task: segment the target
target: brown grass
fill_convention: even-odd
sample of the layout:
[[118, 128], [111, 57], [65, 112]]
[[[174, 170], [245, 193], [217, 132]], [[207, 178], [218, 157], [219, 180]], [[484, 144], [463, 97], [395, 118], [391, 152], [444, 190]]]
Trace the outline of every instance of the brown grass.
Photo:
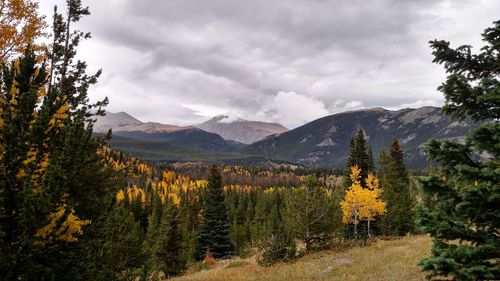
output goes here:
[[424, 280], [425, 274], [421, 272], [417, 265], [418, 260], [430, 254], [431, 239], [426, 236], [411, 236], [394, 240], [378, 241], [369, 246], [353, 248], [342, 252], [327, 251], [308, 255], [292, 263], [283, 263], [270, 267], [261, 267], [256, 264], [255, 257], [244, 259], [237, 258], [229, 260], [219, 261], [214, 268], [184, 275], [171, 280], [177, 281], [196, 280], [217, 281], [284, 280], [288, 281], [301, 280], [352, 280], [373, 281], [392, 280], [397, 281]]

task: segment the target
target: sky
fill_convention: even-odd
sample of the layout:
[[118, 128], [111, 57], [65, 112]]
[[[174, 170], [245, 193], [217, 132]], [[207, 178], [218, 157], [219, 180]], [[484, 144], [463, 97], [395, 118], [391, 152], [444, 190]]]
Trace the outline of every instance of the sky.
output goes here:
[[[500, 0], [284, 0], [225, 0], [83, 0], [83, 4], [90, 7], [91, 15], [83, 18], [77, 28], [92, 33], [92, 39], [83, 42], [79, 49], [79, 57], [87, 62], [89, 71], [104, 70], [97, 84], [90, 89], [90, 100], [110, 99], [108, 110], [112, 112], [124, 111], [143, 121], [151, 121], [180, 125], [199, 123], [221, 114], [244, 119], [277, 122], [291, 129], [324, 116], [345, 111], [376, 107], [391, 109], [427, 106], [442, 106], [445, 97], [436, 89], [446, 76], [442, 66], [433, 64], [428, 40], [441, 39], [451, 42], [452, 46], [473, 45], [477, 51], [482, 45], [480, 34], [495, 21], [499, 20]], [[54, 5], [64, 6], [64, 0], [40, 0], [41, 12], [50, 18]]]

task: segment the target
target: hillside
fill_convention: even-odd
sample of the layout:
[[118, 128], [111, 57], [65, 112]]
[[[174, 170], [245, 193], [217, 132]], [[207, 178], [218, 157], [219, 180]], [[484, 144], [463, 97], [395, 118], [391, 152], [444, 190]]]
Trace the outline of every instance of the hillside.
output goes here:
[[329, 251], [308, 255], [292, 263], [282, 263], [268, 268], [257, 266], [254, 257], [245, 259], [236, 259], [221, 261], [211, 269], [198, 272], [189, 272], [183, 276], [171, 280], [178, 281], [195, 281], [199, 280], [214, 281], [248, 281], [252, 280], [269, 281], [285, 280], [289, 281], [316, 280], [332, 280], [345, 281], [350, 280], [409, 281], [423, 280], [425, 275], [417, 266], [418, 261], [429, 254], [431, 242], [427, 236], [417, 236], [413, 237], [405, 237], [397, 240], [385, 241], [379, 241], [368, 247], [355, 248], [342, 252]]
[[[180, 126], [165, 124], [154, 122], [142, 122], [128, 114], [124, 112], [115, 113], [107, 112], [105, 116], [99, 117], [95, 125], [95, 132], [100, 133], [105, 133], [111, 128], [114, 136], [126, 137], [130, 139], [135, 139], [139, 141], [149, 141], [165, 143], [171, 145], [210, 151], [223, 152], [234, 152], [240, 149], [244, 145], [235, 141], [226, 140], [217, 134], [211, 133], [192, 126]], [[153, 145], [150, 149], [152, 154], [160, 154], [153, 150]]]
[[228, 153], [199, 149], [171, 144], [167, 142], [162, 142], [130, 138], [117, 135], [114, 135], [112, 139], [107, 143], [114, 149], [125, 152], [135, 157], [150, 161], [174, 160], [179, 161], [199, 161], [207, 159], [218, 161], [240, 159], [245, 156], [234, 153]]
[[249, 144], [261, 140], [270, 135], [286, 132], [288, 129], [281, 125], [276, 123], [263, 122], [257, 121], [250, 121], [242, 119], [232, 120], [227, 116], [221, 115], [195, 126], [206, 131], [218, 134], [227, 140], [232, 140], [246, 144]]
[[423, 143], [432, 138], [444, 139], [451, 138], [462, 138], [468, 130], [476, 125], [469, 121], [460, 123], [442, 115], [439, 108], [433, 107], [423, 107], [416, 109], [404, 109], [396, 111], [392, 111], [379, 108], [346, 112], [328, 116], [321, 118], [279, 135], [269, 137], [244, 148], [241, 152], [259, 155], [264, 155], [310, 165], [339, 166], [344, 165], [349, 149], [350, 138], [361, 128], [365, 130], [367, 143], [372, 147], [375, 157], [381, 149], [387, 147], [393, 138], [399, 139], [405, 152], [406, 163], [413, 168], [425, 167], [426, 161], [420, 150]]

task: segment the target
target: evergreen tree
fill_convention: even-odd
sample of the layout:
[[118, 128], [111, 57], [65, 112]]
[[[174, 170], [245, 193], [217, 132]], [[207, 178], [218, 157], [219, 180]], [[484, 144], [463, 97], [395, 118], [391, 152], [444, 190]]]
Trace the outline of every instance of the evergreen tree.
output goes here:
[[72, 31], [70, 25], [89, 13], [87, 8], [83, 8], [79, 0], [68, 0], [67, 18], [55, 12], [53, 30], [53, 42], [48, 61], [51, 66], [38, 64], [32, 50], [28, 47], [23, 57], [2, 67], [0, 79], [0, 183], [2, 187], [0, 194], [0, 275], [6, 280], [47, 279], [72, 280], [99, 279], [104, 271], [104, 262], [99, 252], [103, 242], [105, 221], [113, 202], [113, 189], [109, 172], [97, 152], [105, 140], [92, 138], [92, 114], [103, 114], [101, 107], [106, 104], [106, 100], [95, 104], [89, 104], [86, 90], [95, 83], [99, 73], [90, 76], [85, 73], [86, 66], [84, 62], [74, 60], [78, 43], [89, 35]]
[[213, 165], [210, 169], [207, 188], [204, 195], [203, 216], [203, 221], [199, 228], [196, 259], [201, 259], [207, 251], [211, 252], [215, 258], [225, 258], [234, 254], [234, 246], [231, 240], [228, 213], [225, 203], [225, 198], [222, 183], [221, 174], [218, 167]]
[[343, 186], [348, 188], [352, 183], [349, 175], [351, 167], [358, 166], [361, 170], [361, 177], [362, 181], [367, 178], [368, 173], [372, 171], [373, 165], [373, 161], [372, 156], [368, 153], [365, 139], [365, 133], [363, 129], [359, 129], [359, 130], [355, 137], [351, 139], [350, 146], [350, 152], [347, 161], [346, 167], [344, 171], [344, 175]]
[[135, 221], [133, 215], [125, 208], [121, 206], [113, 208], [106, 220], [105, 225], [105, 234], [103, 238], [104, 241], [102, 249], [103, 260], [105, 261], [105, 279], [112, 280], [130, 280], [139, 272], [145, 261], [146, 257], [142, 248], [144, 236], [139, 222]]
[[368, 165], [367, 167], [369, 171], [373, 172], [375, 171], [375, 167], [372, 148], [370, 145], [368, 148], [367, 155], [368, 153]]
[[[362, 187], [365, 187], [365, 180], [370, 172], [373, 172], [374, 165], [373, 160], [372, 150], [367, 148], [365, 138], [365, 133], [363, 129], [359, 129], [355, 137], [351, 139], [350, 148], [350, 152], [345, 169], [344, 168], [343, 184], [344, 190], [353, 185], [350, 174], [352, 166], [357, 166], [361, 171], [360, 176], [360, 180]], [[353, 238], [354, 232], [361, 233], [361, 235], [355, 235], [357, 240], [360, 236], [362, 238], [367, 238], [366, 233], [368, 233], [367, 221], [361, 221], [357, 226], [350, 223], [344, 226], [344, 236], [347, 240]]]
[[500, 221], [500, 122], [500, 80], [500, 21], [495, 21], [493, 27], [486, 29], [482, 36], [486, 44], [478, 54], [472, 54], [470, 46], [461, 46], [456, 49], [450, 48], [450, 42], [434, 40], [430, 42], [433, 52], [435, 62], [443, 65], [449, 74], [446, 80], [438, 89], [445, 95], [446, 101], [443, 112], [460, 120], [467, 118], [482, 122], [479, 128], [471, 130], [467, 135], [464, 143], [447, 140], [443, 141], [433, 140], [427, 143], [425, 150], [430, 159], [438, 162], [441, 166], [439, 174], [419, 178], [418, 181], [423, 201], [417, 208], [417, 223], [421, 230], [430, 234], [433, 238], [432, 255], [419, 263], [432, 279], [446, 277], [455, 280], [500, 280], [500, 241], [499, 237]]
[[384, 191], [382, 197], [387, 203], [387, 213], [381, 219], [382, 232], [386, 235], [402, 235], [414, 231], [414, 209], [415, 201], [411, 194], [409, 175], [403, 160], [404, 156], [398, 140], [394, 139], [390, 146], [388, 155], [384, 150], [380, 153], [379, 162], [379, 174], [380, 183]]
[[156, 254], [159, 262], [159, 268], [168, 278], [179, 274], [185, 271], [187, 266], [186, 246], [184, 239], [186, 235], [181, 227], [180, 214], [178, 208], [173, 201], [169, 200], [164, 208], [159, 228], [158, 239], [159, 237], [158, 246], [158, 250]]
[[259, 245], [260, 254], [257, 258], [258, 265], [269, 266], [281, 261], [287, 261], [293, 259], [296, 254], [296, 246], [292, 236], [286, 229], [279, 205], [280, 204], [279, 199], [276, 200], [268, 219], [268, 224], [265, 237]]
[[319, 185], [317, 178], [313, 176], [309, 176], [304, 180], [304, 184], [301, 188], [292, 191], [286, 201], [286, 218], [289, 225], [300, 238], [305, 242], [307, 251], [322, 248], [327, 244], [331, 235], [334, 231], [334, 228], [339, 221], [335, 221], [335, 217], [333, 206], [333, 200], [329, 198], [323, 189]]

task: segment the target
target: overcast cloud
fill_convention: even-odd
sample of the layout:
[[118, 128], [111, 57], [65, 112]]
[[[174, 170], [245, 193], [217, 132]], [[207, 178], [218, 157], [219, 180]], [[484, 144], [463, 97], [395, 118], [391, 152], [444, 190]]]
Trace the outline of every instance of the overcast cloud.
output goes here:
[[[314, 0], [306, 1], [286, 0], [280, 1], [258, 0], [249, 1], [165, 0], [83, 0], [84, 4], [90, 6], [92, 15], [83, 19], [79, 28], [93, 33], [93, 38], [82, 44], [79, 55], [88, 62], [90, 70], [103, 69], [104, 73], [98, 84], [91, 89], [91, 98], [95, 100], [108, 96], [110, 100], [109, 112], [126, 111], [141, 120], [185, 125], [204, 121], [215, 115], [224, 114], [247, 119], [278, 122], [292, 128], [326, 115], [342, 111], [379, 106], [392, 109], [430, 105], [438, 106], [443, 103], [443, 96], [435, 88], [446, 78], [442, 67], [433, 64], [428, 41], [436, 38], [451, 41], [453, 45], [470, 44], [480, 49], [480, 33], [499, 17], [500, 0], [427, 0], [423, 1], [401, 0]], [[65, 0], [41, 0], [42, 12], [49, 14], [54, 4], [63, 5]]]

